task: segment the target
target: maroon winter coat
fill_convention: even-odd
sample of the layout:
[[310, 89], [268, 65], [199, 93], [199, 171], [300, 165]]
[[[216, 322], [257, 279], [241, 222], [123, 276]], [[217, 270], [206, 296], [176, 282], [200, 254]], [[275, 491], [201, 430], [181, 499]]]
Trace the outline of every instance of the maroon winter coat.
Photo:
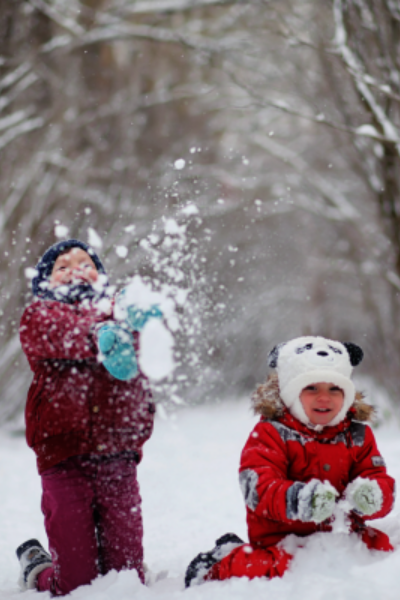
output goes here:
[[[55, 301], [37, 300], [26, 309], [21, 319], [20, 332], [21, 343], [34, 375], [28, 394], [26, 409], [26, 435], [28, 444], [36, 452], [39, 473], [68, 457], [84, 454], [114, 454], [128, 451], [136, 453], [138, 462], [141, 457], [141, 448], [152, 432], [155, 409], [147, 382], [142, 374], [129, 381], [121, 381], [111, 376], [97, 358], [98, 353], [94, 331], [95, 325], [110, 318], [93, 307], [87, 308], [78, 303], [71, 305]], [[135, 333], [135, 346], [138, 351], [138, 339]]]
[[371, 428], [358, 420], [370, 407], [360, 402], [355, 403], [344, 420], [336, 426], [326, 427], [320, 432], [310, 429], [295, 418], [284, 408], [279, 396], [274, 398], [270, 388], [264, 398], [256, 398], [256, 408], [263, 416], [252, 432], [242, 452], [240, 467], [240, 480], [246, 503], [249, 540], [255, 546], [267, 547], [276, 544], [288, 534], [303, 536], [319, 531], [330, 531], [329, 520], [318, 525], [313, 522], [303, 522], [295, 519], [291, 510], [291, 488], [295, 482], [308, 482], [313, 479], [327, 480], [342, 494], [349, 483], [359, 477], [376, 480], [382, 490], [383, 502], [381, 509], [370, 517], [362, 518], [352, 513], [352, 530], [359, 531], [364, 528], [363, 522], [367, 519], [376, 519], [384, 516], [391, 510], [394, 500], [394, 480], [387, 474], [384, 461], [380, 454]]

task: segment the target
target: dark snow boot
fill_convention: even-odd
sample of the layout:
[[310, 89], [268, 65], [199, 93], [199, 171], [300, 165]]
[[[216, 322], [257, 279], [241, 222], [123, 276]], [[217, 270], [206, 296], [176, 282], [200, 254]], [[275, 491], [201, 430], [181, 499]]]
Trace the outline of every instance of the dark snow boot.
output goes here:
[[236, 535], [231, 533], [227, 533], [216, 540], [216, 545], [213, 550], [198, 555], [192, 560], [187, 569], [185, 575], [185, 587], [187, 588], [193, 585], [198, 585], [204, 582], [205, 577], [213, 565], [220, 561], [226, 556], [235, 548], [244, 544], [245, 542]]
[[22, 590], [35, 589], [36, 585], [36, 580], [39, 573], [52, 565], [52, 560], [50, 554], [46, 552], [38, 540], [34, 539], [30, 539], [19, 546], [16, 551], [17, 556], [21, 567], [21, 571], [18, 583]]

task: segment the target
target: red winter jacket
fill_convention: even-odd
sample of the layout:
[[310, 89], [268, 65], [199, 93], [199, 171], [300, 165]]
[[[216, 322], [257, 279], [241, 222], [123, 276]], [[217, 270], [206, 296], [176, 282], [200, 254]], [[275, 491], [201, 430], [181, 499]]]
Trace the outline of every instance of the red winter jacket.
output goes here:
[[[71, 456], [89, 453], [100, 454], [112, 454], [127, 451], [134, 452], [140, 461], [142, 444], [151, 436], [155, 409], [146, 380], [141, 374], [129, 381], [121, 381], [111, 376], [97, 358], [98, 351], [93, 330], [96, 324], [109, 319], [94, 307], [85, 308], [80, 303], [71, 305], [55, 301], [37, 300], [26, 309], [21, 319], [20, 332], [21, 343], [34, 375], [28, 394], [26, 409], [26, 435], [28, 444], [36, 453], [39, 472]], [[137, 351], [137, 333], [135, 343]]]
[[[359, 477], [377, 480], [383, 494], [383, 504], [380, 511], [367, 519], [384, 517], [391, 510], [394, 500], [394, 481], [387, 473], [370, 427], [354, 419], [356, 411], [353, 407], [344, 421], [333, 427], [326, 427], [320, 432], [310, 429], [295, 418], [285, 409], [279, 408], [279, 415], [268, 419], [263, 416], [250, 435], [241, 455], [240, 472], [240, 482], [246, 501], [248, 530], [250, 543], [264, 547], [276, 544], [289, 533], [303, 536], [319, 531], [330, 531], [329, 520], [318, 525], [313, 522], [303, 522], [292, 518], [290, 489], [294, 482], [308, 482], [313, 479], [328, 480], [342, 494], [349, 483]], [[364, 518], [352, 514], [353, 530], [363, 528]]]

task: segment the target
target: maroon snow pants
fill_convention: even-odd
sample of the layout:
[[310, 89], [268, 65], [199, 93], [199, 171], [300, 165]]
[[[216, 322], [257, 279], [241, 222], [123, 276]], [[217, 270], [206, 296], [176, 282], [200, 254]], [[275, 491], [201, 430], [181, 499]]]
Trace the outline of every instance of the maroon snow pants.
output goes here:
[[53, 566], [44, 570], [38, 576], [37, 587], [38, 591], [49, 591], [54, 595], [64, 595], [81, 585], [88, 584], [100, 574], [105, 574], [111, 570], [136, 569], [141, 580], [144, 580], [143, 563], [141, 500], [136, 475], [136, 463], [133, 456], [119, 455], [105, 457], [99, 456], [78, 456], [67, 459], [42, 473], [42, 508], [45, 518], [45, 526], [48, 537]]

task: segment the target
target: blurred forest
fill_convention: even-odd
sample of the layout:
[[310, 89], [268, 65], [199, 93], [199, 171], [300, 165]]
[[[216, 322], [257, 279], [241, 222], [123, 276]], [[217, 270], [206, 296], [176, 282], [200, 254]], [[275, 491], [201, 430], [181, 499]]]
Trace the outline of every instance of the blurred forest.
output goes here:
[[23, 408], [31, 374], [19, 346], [18, 326], [23, 307], [29, 300], [29, 270], [47, 247], [65, 235], [103, 243], [98, 249], [115, 284], [120, 285], [135, 272], [182, 292], [177, 353], [179, 367], [172, 381], [159, 388], [164, 396], [196, 402], [246, 393], [267, 376], [267, 353], [276, 343], [301, 334], [318, 334], [360, 344], [367, 354], [361, 370], [385, 385], [395, 399], [399, 391], [400, 329], [400, 0], [14, 0], [0, 0], [0, 338], [0, 422], [13, 417]]

